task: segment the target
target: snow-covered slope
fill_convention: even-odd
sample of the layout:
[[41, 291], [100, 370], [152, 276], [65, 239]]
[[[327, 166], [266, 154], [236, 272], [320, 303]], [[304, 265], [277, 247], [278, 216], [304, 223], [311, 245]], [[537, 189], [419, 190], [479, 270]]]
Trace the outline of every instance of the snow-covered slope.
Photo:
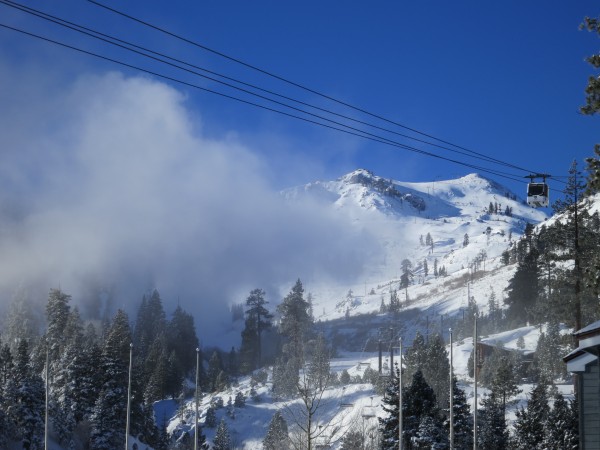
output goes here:
[[[398, 288], [404, 259], [410, 261], [413, 283], [405, 293], [412, 300], [417, 300], [422, 307], [427, 307], [442, 301], [435, 293], [444, 287], [446, 312], [461, 305], [452, 300], [453, 295], [447, 288], [450, 280], [463, 278], [478, 260], [481, 269], [491, 272], [499, 268], [501, 253], [522, 234], [527, 222], [536, 224], [548, 219], [544, 212], [528, 207], [518, 196], [499, 184], [474, 173], [454, 180], [438, 180], [427, 183], [411, 183], [384, 179], [364, 169], [359, 169], [333, 181], [320, 181], [283, 191], [285, 198], [291, 202], [309, 199], [327, 204], [346, 217], [348, 224], [376, 237], [379, 244], [378, 258], [369, 264], [361, 278], [346, 285], [340, 285], [328, 280], [312, 280], [307, 288], [313, 295], [315, 310], [323, 321], [344, 315], [348, 309], [354, 314], [372, 312], [379, 308], [382, 296]], [[498, 274], [494, 284], [500, 291], [503, 283], [510, 277], [510, 273]], [[447, 277], [435, 277], [434, 266], [444, 267]], [[428, 234], [433, 244], [428, 244]]]
[[[543, 212], [529, 207], [513, 193], [499, 184], [475, 174], [452, 180], [439, 180], [429, 183], [409, 183], [383, 179], [365, 170], [358, 170], [333, 181], [316, 182], [287, 190], [282, 193], [289, 202], [308, 200], [328, 205], [347, 219], [347, 224], [377, 237], [380, 254], [377, 262], [368, 267], [360, 280], [344, 285], [327, 280], [312, 280], [305, 287], [312, 294], [314, 311], [322, 329], [335, 330], [350, 347], [331, 362], [332, 369], [340, 374], [345, 368], [352, 377], [360, 376], [367, 366], [378, 368], [377, 354], [367, 349], [369, 339], [390, 317], [377, 314], [382, 300], [388, 302], [391, 291], [397, 290], [403, 306], [400, 331], [409, 346], [416, 331], [445, 332], [442, 317], [458, 316], [467, 303], [468, 295], [475, 299], [481, 311], [485, 312], [489, 297], [493, 292], [501, 305], [505, 289], [515, 270], [514, 266], [501, 263], [501, 254], [521, 236], [527, 223], [539, 224], [548, 219]], [[327, 391], [324, 415], [339, 419], [339, 432], [325, 435], [332, 448], [339, 448], [341, 433], [351, 427], [377, 428], [377, 416], [384, 416], [380, 398], [369, 383], [333, 387]], [[270, 419], [275, 410], [287, 411], [299, 400], [283, 402], [272, 397], [267, 384], [257, 386], [258, 400], [248, 399], [246, 407], [227, 414], [226, 408], [218, 411], [218, 418], [225, 418], [237, 444], [244, 449], [259, 449]], [[523, 337], [524, 351], [534, 351], [541, 328], [534, 325], [483, 337], [482, 342], [516, 349], [518, 337]], [[467, 362], [473, 347], [473, 338], [466, 338], [453, 344], [455, 372], [473, 407], [472, 381], [467, 374]], [[169, 426], [170, 430], [188, 428], [193, 414], [193, 404], [189, 402], [182, 418], [175, 416]], [[399, 290], [402, 260], [410, 260], [413, 279], [408, 288]], [[509, 411], [509, 419], [514, 420], [514, 409], [525, 404], [531, 385], [522, 385], [523, 390]], [[245, 377], [235, 389], [218, 394], [227, 398], [239, 390], [248, 395], [251, 381]], [[572, 385], [558, 386], [564, 394], [572, 395]], [[434, 267], [445, 269], [446, 276], [435, 276]], [[205, 396], [201, 410], [205, 410], [212, 396]], [[214, 429], [204, 429], [210, 441], [214, 436]], [[390, 364], [386, 356], [383, 370]]]

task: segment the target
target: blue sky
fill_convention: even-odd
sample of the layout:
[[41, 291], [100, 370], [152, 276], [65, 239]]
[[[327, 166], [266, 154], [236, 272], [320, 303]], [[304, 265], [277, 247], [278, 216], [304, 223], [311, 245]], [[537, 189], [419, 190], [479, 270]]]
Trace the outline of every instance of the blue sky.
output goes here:
[[[598, 37], [577, 29], [584, 16], [599, 13], [593, 1], [463, 2], [426, 1], [420, 2], [241, 2], [133, 1], [123, 4], [107, 0], [106, 4], [298, 83], [445, 140], [530, 170], [565, 175], [572, 160], [590, 156], [597, 137], [597, 119], [579, 115], [586, 78], [594, 72], [583, 59], [600, 48]], [[181, 86], [174, 85], [187, 96], [186, 107], [201, 117], [205, 133], [218, 138], [233, 132], [264, 156], [269, 168], [265, 173], [276, 188], [307, 182], [315, 178], [333, 178], [360, 166], [386, 177], [411, 181], [453, 177], [474, 171], [468, 168], [327, 130]], [[83, 1], [30, 2], [26, 3], [45, 12], [118, 36], [208, 68], [344, 114], [356, 113], [178, 41]], [[86, 73], [120, 70], [129, 75], [134, 72], [0, 29], [1, 54], [6, 64], [25, 66], [39, 64], [67, 80]], [[1, 5], [3, 22], [152, 68], [158, 66], [23, 14]], [[160, 68], [161, 72], [224, 92], [225, 88], [173, 70]], [[466, 157], [416, 144], [420, 148], [464, 161]], [[524, 188], [518, 183], [495, 177], [516, 190]], [[525, 172], [507, 169], [520, 178]], [[486, 167], [505, 170], [485, 162]], [[361, 120], [375, 121], [359, 114]]]
[[[338, 280], [355, 280], [376, 252], [373, 236], [361, 235], [321, 205], [282, 205], [278, 190], [320, 179], [333, 179], [360, 167], [400, 181], [433, 181], [465, 175], [476, 170], [302, 122], [36, 40], [0, 27], [0, 249], [0, 301], [20, 283], [36, 283], [43, 293], [59, 285], [75, 296], [92, 286], [109, 283], [121, 287], [121, 298], [138, 299], [143, 291], [157, 286], [165, 297], [192, 308], [224, 306], [258, 286], [276, 294], [299, 278], [307, 281], [318, 275]], [[579, 115], [588, 76], [595, 74], [584, 58], [600, 49], [599, 38], [577, 28], [585, 15], [599, 15], [595, 1], [418, 2], [228, 1], [106, 1], [106, 4], [265, 70], [391, 120], [527, 170], [566, 175], [572, 161], [591, 156], [598, 137], [598, 118]], [[373, 119], [127, 20], [84, 0], [64, 0], [55, 2], [27, 1], [30, 7], [317, 106], [389, 128], [394, 126]], [[45, 22], [0, 4], [0, 22], [204, 87], [251, 99], [212, 82], [153, 62]], [[486, 163], [395, 137], [398, 141], [448, 157], [508, 172], [519, 179], [527, 172]], [[525, 183], [491, 176], [523, 196]]]

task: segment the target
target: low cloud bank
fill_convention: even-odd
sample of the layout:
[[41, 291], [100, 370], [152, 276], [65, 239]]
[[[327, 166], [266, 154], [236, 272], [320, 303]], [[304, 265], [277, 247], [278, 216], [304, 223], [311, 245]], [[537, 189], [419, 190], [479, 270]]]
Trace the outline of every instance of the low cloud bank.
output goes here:
[[[112, 307], [123, 307], [133, 313], [145, 291], [157, 287], [169, 314], [178, 302], [195, 316], [199, 328], [208, 332], [225, 317], [228, 304], [252, 288], [260, 286], [277, 296], [280, 287], [298, 277], [309, 282], [314, 279], [351, 280], [360, 274], [376, 246], [374, 238], [357, 232], [326, 206], [308, 202], [287, 203], [265, 181], [269, 162], [261, 160], [259, 149], [248, 149], [236, 138], [208, 139], [203, 134], [199, 116], [186, 109], [185, 95], [167, 85], [143, 78], [110, 73], [98, 76], [84, 76], [72, 83], [42, 82], [7, 91], [6, 120], [0, 121], [0, 290], [4, 307], [18, 286], [32, 286], [36, 296], [60, 285], [86, 312], [99, 309], [85, 304], [107, 288], [113, 295]], [[0, 82], [19, 76], [31, 80], [43, 78], [29, 73], [20, 74], [0, 68]]]

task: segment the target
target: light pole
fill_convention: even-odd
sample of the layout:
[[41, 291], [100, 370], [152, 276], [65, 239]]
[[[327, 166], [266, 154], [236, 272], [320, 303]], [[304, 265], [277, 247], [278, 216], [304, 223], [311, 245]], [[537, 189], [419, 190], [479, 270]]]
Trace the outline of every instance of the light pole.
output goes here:
[[197, 346], [196, 351], [196, 377], [195, 400], [195, 418], [194, 441], [194, 450], [197, 450], [198, 442], [198, 424], [199, 398], [198, 394], [199, 390], [199, 360], [200, 350]]
[[45, 450], [48, 450], [48, 434], [49, 412], [49, 350], [47, 344], [46, 353], [46, 365], [45, 388], [45, 414], [44, 437], [44, 446]]
[[473, 420], [473, 449], [477, 450], [478, 446], [477, 441], [477, 409], [478, 405], [477, 398], [478, 367], [479, 361], [478, 362], [477, 334], [477, 317], [475, 314], [474, 321], [474, 336], [473, 334], [474, 352], [474, 397]]
[[399, 390], [398, 394], [399, 402], [399, 413], [398, 417], [399, 421], [399, 450], [402, 450], [403, 446], [402, 445], [403, 423], [402, 404], [402, 339], [400, 336], [399, 341], [399, 374], [398, 378]]
[[130, 342], [129, 366], [128, 382], [127, 397], [127, 409], [125, 441], [125, 450], [129, 450], [129, 444], [130, 422], [131, 396], [132, 364], [133, 346]]
[[450, 429], [450, 450], [454, 450], [454, 422], [453, 399], [454, 390], [453, 385], [453, 341], [452, 328], [449, 329], [450, 353], [450, 372], [449, 376], [450, 380], [449, 393], [449, 407]]

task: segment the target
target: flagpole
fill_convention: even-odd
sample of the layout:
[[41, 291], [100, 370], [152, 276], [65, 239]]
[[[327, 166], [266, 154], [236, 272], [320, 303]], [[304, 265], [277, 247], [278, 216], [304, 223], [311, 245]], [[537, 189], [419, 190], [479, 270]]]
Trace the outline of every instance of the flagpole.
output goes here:
[[403, 446], [402, 445], [403, 423], [402, 402], [402, 339], [400, 336], [399, 341], [399, 370], [398, 383], [399, 385], [398, 390], [399, 406], [398, 404], [399, 409], [399, 413], [398, 417], [399, 421], [399, 450], [402, 450]]
[[129, 450], [129, 444], [130, 422], [131, 398], [132, 371], [132, 363], [133, 345], [134, 344], [130, 343], [129, 366], [128, 382], [127, 397], [127, 411], [125, 439], [125, 450]]
[[450, 380], [449, 393], [449, 406], [450, 428], [450, 450], [454, 450], [454, 421], [453, 398], [454, 393], [453, 378], [453, 339], [452, 328], [449, 329], [450, 349], [450, 371], [449, 376]]
[[196, 379], [195, 402], [195, 418], [194, 441], [194, 450], [197, 450], [198, 442], [198, 424], [199, 398], [198, 394], [199, 386], [199, 359], [200, 349], [196, 347]]

